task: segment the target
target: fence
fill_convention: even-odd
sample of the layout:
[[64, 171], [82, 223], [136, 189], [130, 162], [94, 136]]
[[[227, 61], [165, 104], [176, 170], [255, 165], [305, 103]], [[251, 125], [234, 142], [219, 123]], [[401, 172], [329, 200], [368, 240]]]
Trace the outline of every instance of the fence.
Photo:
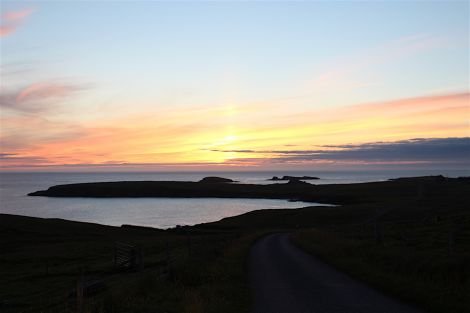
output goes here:
[[116, 242], [114, 248], [114, 268], [117, 270], [142, 270], [144, 267], [142, 250], [139, 248], [126, 243]]

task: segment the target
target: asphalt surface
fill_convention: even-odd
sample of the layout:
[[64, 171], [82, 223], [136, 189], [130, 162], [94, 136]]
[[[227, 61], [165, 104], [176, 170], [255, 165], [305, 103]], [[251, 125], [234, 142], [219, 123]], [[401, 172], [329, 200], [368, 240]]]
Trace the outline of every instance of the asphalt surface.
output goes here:
[[418, 310], [410, 307], [386, 296], [362, 283], [356, 281], [291, 244], [287, 234], [274, 234], [265, 237], [256, 242], [251, 251], [250, 260], [250, 273], [251, 285], [254, 296], [254, 304], [253, 313], [423, 313]]

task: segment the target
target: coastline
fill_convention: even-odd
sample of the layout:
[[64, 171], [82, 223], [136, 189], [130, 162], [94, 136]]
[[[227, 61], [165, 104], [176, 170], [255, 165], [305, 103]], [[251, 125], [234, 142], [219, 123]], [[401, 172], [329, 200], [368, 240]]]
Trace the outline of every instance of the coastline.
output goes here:
[[197, 182], [179, 181], [133, 181], [99, 182], [68, 184], [51, 186], [46, 190], [41, 190], [29, 193], [28, 196], [63, 197], [98, 198], [232, 198], [273, 199], [285, 199], [291, 201], [300, 201], [343, 205], [348, 204], [370, 202], [379, 202], [391, 200], [395, 197], [405, 197], [410, 198], [423, 197], [425, 193], [433, 194], [442, 188], [446, 188], [445, 192], [452, 192], [453, 188], [461, 188], [470, 182], [470, 178], [466, 177], [450, 178], [439, 175], [435, 176], [412, 177], [392, 179], [386, 181], [348, 184], [316, 185], [297, 180], [291, 180], [286, 183], [260, 184], [235, 184], [224, 182], [214, 182], [209, 183], [201, 181]]
[[[405, 180], [334, 187], [347, 201], [337, 207], [309, 207], [294, 209], [258, 210], [212, 222], [163, 230], [127, 225], [116, 227], [54, 219], [44, 219], [0, 214], [0, 243], [6, 253], [0, 261], [0, 273], [8, 283], [0, 287], [2, 312], [14, 312], [29, 307], [36, 311], [52, 311], [65, 305], [73, 309], [76, 303], [64, 295], [64, 291], [71, 293], [79, 278], [102, 281], [106, 287], [103, 291], [85, 298], [85, 305], [91, 310], [100, 307], [119, 312], [129, 312], [128, 299], [133, 299], [134, 309], [149, 310], [158, 306], [169, 312], [191, 312], [198, 308], [205, 312], [247, 312], [250, 306], [248, 274], [244, 265], [252, 243], [259, 237], [271, 232], [289, 232], [297, 245], [347, 273], [385, 292], [431, 312], [464, 311], [470, 305], [464, 296], [468, 290], [464, 282], [468, 277], [470, 243], [468, 231], [470, 223], [470, 185], [467, 180], [449, 179]], [[143, 250], [145, 268], [140, 271], [120, 272], [113, 269], [112, 259], [115, 242], [126, 242]], [[453, 232], [455, 240], [449, 251], [449, 231]], [[323, 187], [323, 195], [328, 195], [330, 187]], [[32, 281], [25, 289], [24, 280]], [[379, 224], [380, 236], [375, 232]]]

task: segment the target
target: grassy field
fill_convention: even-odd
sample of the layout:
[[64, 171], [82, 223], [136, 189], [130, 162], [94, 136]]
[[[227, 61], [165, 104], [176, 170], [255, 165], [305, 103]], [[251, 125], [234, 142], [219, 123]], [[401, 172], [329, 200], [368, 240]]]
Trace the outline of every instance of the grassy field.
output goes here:
[[[210, 223], [187, 227], [181, 227], [166, 231], [132, 226], [114, 227], [52, 219], [41, 219], [0, 214], [0, 312], [8, 312], [248, 312], [250, 307], [250, 291], [248, 282], [247, 259], [252, 243], [259, 237], [271, 232], [290, 231], [294, 242], [302, 248], [357, 278], [413, 304], [432, 312], [470, 312], [469, 293], [470, 227], [470, 186], [468, 181], [413, 181], [355, 185], [348, 189], [347, 185], [334, 187], [337, 194], [347, 200], [345, 204], [335, 207], [314, 207], [292, 210], [266, 210], [256, 211]], [[144, 265], [143, 270], [121, 271], [113, 267], [114, 246], [116, 242], [125, 242], [140, 248], [143, 253]], [[77, 298], [76, 285], [80, 281], [100, 281], [104, 288], [95, 294]], [[334, 193], [323, 187], [318, 192], [329, 197]]]
[[[79, 312], [75, 289], [79, 278], [85, 281], [98, 280], [104, 283], [106, 289], [96, 295], [83, 297], [82, 312], [221, 312], [245, 312], [249, 306], [249, 295], [244, 264], [252, 241], [262, 233], [242, 233], [235, 231], [213, 231], [182, 228], [166, 231], [135, 227], [114, 227], [52, 219], [41, 219], [0, 214], [0, 244], [2, 251], [0, 258], [0, 276], [2, 280], [0, 287], [0, 312]], [[126, 242], [141, 248], [144, 256], [144, 269], [140, 271], [118, 271], [113, 268], [114, 242]]]
[[[381, 221], [382, 235], [381, 242], [377, 242], [373, 225], [356, 226], [327, 229], [315, 229], [298, 231], [292, 236], [294, 241], [298, 246], [332, 264], [343, 271], [407, 302], [422, 308], [430, 312], [467, 312], [470, 308], [470, 286], [469, 282], [470, 270], [470, 214], [459, 217], [460, 230], [455, 234], [453, 222], [448, 220], [405, 222], [401, 223]], [[449, 246], [449, 235], [454, 231], [454, 243]]]
[[464, 184], [462, 189], [450, 189], [433, 190], [415, 197], [390, 199], [385, 203], [371, 203], [369, 215], [350, 223], [340, 223], [330, 220], [313, 228], [300, 230], [292, 235], [293, 240], [298, 246], [357, 278], [401, 299], [431, 312], [470, 312], [470, 224], [469, 185]]

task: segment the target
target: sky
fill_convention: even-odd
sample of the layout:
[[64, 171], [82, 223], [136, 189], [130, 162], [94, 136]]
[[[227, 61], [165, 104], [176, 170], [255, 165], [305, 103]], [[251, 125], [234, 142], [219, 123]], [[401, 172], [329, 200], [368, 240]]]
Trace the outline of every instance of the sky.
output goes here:
[[470, 126], [469, 1], [463, 1], [180, 1], [0, 1], [0, 170], [234, 170], [355, 168], [359, 166], [396, 167], [470, 168]]

